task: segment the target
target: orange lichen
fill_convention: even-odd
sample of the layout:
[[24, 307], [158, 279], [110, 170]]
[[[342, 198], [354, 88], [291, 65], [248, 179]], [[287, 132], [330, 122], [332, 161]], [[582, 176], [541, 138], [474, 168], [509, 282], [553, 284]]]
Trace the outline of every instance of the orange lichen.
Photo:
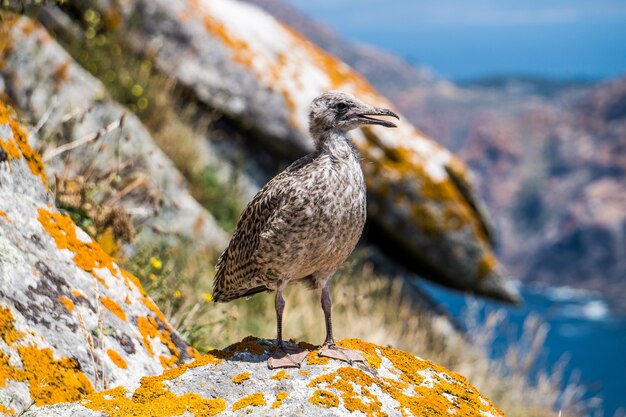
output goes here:
[[[360, 350], [365, 354], [387, 357], [399, 374], [400, 382], [386, 378], [376, 378], [358, 368], [343, 367], [331, 373], [318, 376], [309, 383], [309, 387], [319, 387], [334, 395], [329, 390], [335, 391], [339, 402], [350, 411], [359, 411], [371, 416], [387, 416], [382, 410], [382, 403], [371, 388], [376, 387], [399, 403], [397, 409], [402, 416], [414, 415], [447, 416], [450, 409], [454, 409], [457, 415], [470, 416], [479, 416], [490, 410], [498, 410], [487, 400], [480, 396], [477, 390], [467, 383], [464, 378], [428, 361], [422, 360], [408, 353], [385, 347], [381, 347], [354, 339], [340, 342], [342, 346]], [[317, 405], [324, 407], [325, 403], [318, 404], [327, 394], [320, 398], [315, 396]], [[429, 377], [431, 383], [425, 383], [425, 374]], [[454, 397], [454, 402], [450, 401], [444, 394]], [[409, 394], [405, 392], [408, 387], [413, 391]]]
[[241, 384], [244, 381], [249, 379], [250, 377], [250, 373], [248, 372], [244, 372], [234, 376], [232, 379], [233, 382], [237, 384]]
[[477, 276], [481, 279], [488, 277], [497, 267], [497, 260], [494, 254], [490, 252], [488, 252], [479, 260], [478, 265]]
[[126, 362], [119, 353], [112, 349], [107, 349], [107, 354], [110, 358], [119, 368], [123, 369], [127, 369], [129, 367], [128, 366]]
[[105, 296], [101, 296], [103, 297], [100, 297], [100, 301], [104, 306], [121, 320], [126, 322], [126, 315], [124, 311], [120, 306], [120, 305], [110, 298]]
[[69, 61], [65, 61], [58, 66], [54, 72], [54, 77], [58, 80], [60, 81], [64, 81], [68, 79], [69, 65]]
[[284, 379], [288, 379], [289, 378], [289, 374], [283, 369], [281, 369], [274, 375], [270, 378], [279, 381]]
[[17, 121], [11, 118], [8, 110], [2, 102], [0, 102], [0, 121], [5, 124], [8, 119], [12, 132], [13, 140], [9, 139], [5, 141], [0, 140], [0, 147], [6, 151], [10, 159], [18, 159], [23, 157], [27, 163], [32, 173], [40, 178], [45, 185], [46, 180], [43, 163], [39, 155], [32, 149], [28, 143], [26, 135], [19, 125]]
[[98, 244], [92, 241], [88, 242], [81, 240], [77, 237], [77, 227], [73, 222], [69, 216], [58, 213], [55, 213], [43, 208], [38, 208], [39, 215], [38, 219], [44, 228], [54, 240], [59, 249], [68, 249], [74, 253], [74, 261], [78, 267], [88, 272], [92, 272], [97, 268], [107, 268], [113, 275], [117, 275], [118, 268], [113, 259], [102, 250]]
[[300, 369], [299, 374], [303, 376], [307, 376], [309, 375], [311, 371], [309, 370], [301, 370]]
[[230, 49], [233, 54], [233, 59], [237, 62], [247, 67], [251, 66], [254, 59], [254, 52], [245, 41], [232, 35], [225, 25], [216, 19], [208, 13], [204, 13], [203, 19], [203, 23], [206, 31], [221, 39]]
[[235, 411], [251, 406], [262, 406], [267, 405], [263, 393], [259, 392], [260, 393], [255, 393], [242, 398], [234, 403], [231, 410]]
[[8, 218], [5, 212], [1, 210], [0, 211], [0, 218], [2, 218], [6, 220], [7, 222], [11, 223], [11, 222]]
[[275, 409], [281, 407], [282, 405], [283, 400], [287, 398], [288, 397], [288, 393], [283, 391], [277, 393], [276, 398], [271, 407], [271, 408]]
[[220, 398], [206, 399], [195, 393], [188, 393], [181, 395], [177, 395], [167, 390], [162, 381], [173, 378], [173, 375], [165, 375], [154, 377], [145, 377], [141, 379], [141, 385], [131, 396], [127, 395], [126, 388], [120, 387], [90, 395], [83, 399], [82, 404], [87, 408], [113, 416], [136, 416], [167, 417], [181, 415], [187, 411], [198, 417], [214, 416], [226, 410], [226, 402]]
[[204, 355], [193, 363], [164, 371], [162, 375], [141, 378], [140, 386], [130, 395], [123, 386], [88, 396], [81, 403], [91, 409], [113, 415], [128, 415], [162, 417], [177, 415], [189, 412], [199, 417], [204, 416], [212, 416], [220, 413], [226, 409], [226, 402], [220, 398], [206, 399], [195, 393], [189, 393], [182, 395], [175, 395], [165, 387], [164, 381], [177, 378], [190, 368], [218, 363], [225, 357], [229, 356], [228, 352], [213, 351]]
[[329, 363], [330, 359], [327, 357], [322, 357], [318, 355], [319, 351], [320, 350], [313, 350], [307, 354], [306, 358], [309, 365], [326, 365]]
[[74, 289], [76, 290], [71, 290], [71, 294], [76, 298], [83, 297], [81, 298], [86, 298], [85, 294], [82, 291], [78, 290]]
[[73, 301], [67, 297], [65, 296], [59, 296], [58, 299], [67, 309], [67, 310], [71, 312], [73, 311], [75, 307]]
[[1, 404], [0, 405], [0, 414], [6, 416], [12, 416], [16, 414], [16, 411], [13, 409], [7, 408], [5, 405]]
[[13, 315], [8, 308], [0, 308], [0, 336], [9, 347], [15, 349], [21, 361], [21, 367], [12, 366], [4, 353], [0, 352], [0, 387], [5, 386], [7, 380], [28, 383], [31, 398], [37, 406], [75, 401], [94, 391], [89, 379], [81, 372], [75, 359], [64, 357], [60, 359], [55, 359], [51, 348], [41, 348], [33, 344], [29, 344], [25, 334], [15, 328]]
[[[107, 269], [111, 274], [119, 279], [123, 279], [129, 289], [136, 288], [142, 295], [141, 301], [157, 318], [162, 325], [162, 329], [153, 317], [138, 319], [139, 330], [143, 338], [143, 342], [148, 352], [153, 355], [151, 346], [148, 337], [158, 337], [168, 348], [172, 355], [168, 358], [164, 356], [159, 359], [164, 366], [172, 366], [179, 361], [179, 352], [171, 339], [170, 332], [173, 330], [162, 313], [150, 298], [146, 294], [136, 277], [126, 271], [120, 269], [113, 258], [106, 254], [98, 244], [93, 241], [85, 242], [77, 237], [77, 227], [72, 221], [70, 217], [59, 213], [55, 213], [43, 208], [39, 208], [39, 221], [54, 240], [59, 249], [69, 249], [74, 255], [73, 259], [76, 265], [89, 273], [108, 289], [106, 281], [95, 272], [96, 269], [103, 268]], [[100, 302], [122, 320], [126, 320], [126, 314], [119, 304], [107, 297], [102, 297]]]
[[317, 389], [309, 399], [309, 402], [319, 407], [324, 408], [328, 408], [337, 407], [339, 404], [339, 400], [337, 396], [331, 392], [326, 390]]
[[371, 343], [365, 342], [359, 339], [345, 339], [337, 343], [339, 346], [347, 349], [351, 349], [361, 351], [364, 357], [367, 361], [370, 366], [376, 368], [380, 368], [381, 362], [382, 364], [382, 359], [377, 350], [378, 350], [377, 346]]
[[156, 322], [153, 318], [149, 316], [145, 317], [142, 316], [137, 318], [137, 325], [140, 333], [142, 337], [142, 342], [150, 355], [153, 356], [153, 352], [150, 340], [150, 338], [156, 338], [158, 335], [158, 326]]

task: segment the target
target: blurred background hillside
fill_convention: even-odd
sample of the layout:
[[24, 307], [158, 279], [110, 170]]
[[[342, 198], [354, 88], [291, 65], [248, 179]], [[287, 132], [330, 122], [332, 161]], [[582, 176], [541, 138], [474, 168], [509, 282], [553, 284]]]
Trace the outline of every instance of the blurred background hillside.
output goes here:
[[[306, 131], [306, 109], [311, 98], [328, 88], [345, 90], [375, 104], [391, 106], [402, 114], [402, 126], [393, 132], [366, 130], [353, 135], [369, 185], [368, 226], [359, 248], [337, 276], [333, 296], [338, 337], [357, 337], [408, 350], [463, 374], [510, 416], [626, 416], [626, 302], [626, 4], [618, 0], [502, 2], [494, 0], [464, 1], [282, 0], [97, 1], [4, 2], [0, 35], [0, 91], [29, 129], [29, 138], [42, 154], [56, 205], [136, 275], [181, 335], [199, 351], [225, 346], [249, 334], [274, 338], [273, 301], [266, 294], [224, 305], [211, 304], [210, 289], [214, 263], [246, 202], [273, 175], [312, 147]], [[288, 295], [285, 334], [315, 343], [323, 333], [317, 295], [292, 289]], [[513, 301], [518, 290], [525, 302], [516, 309], [492, 300]]]

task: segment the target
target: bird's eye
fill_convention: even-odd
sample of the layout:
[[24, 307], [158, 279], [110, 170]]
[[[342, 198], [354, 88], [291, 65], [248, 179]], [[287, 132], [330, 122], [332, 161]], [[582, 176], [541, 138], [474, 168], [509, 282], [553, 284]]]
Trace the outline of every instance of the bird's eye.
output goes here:
[[347, 104], [343, 102], [340, 102], [335, 105], [337, 106], [335, 106], [338, 111], [345, 111], [347, 108], [348, 107]]

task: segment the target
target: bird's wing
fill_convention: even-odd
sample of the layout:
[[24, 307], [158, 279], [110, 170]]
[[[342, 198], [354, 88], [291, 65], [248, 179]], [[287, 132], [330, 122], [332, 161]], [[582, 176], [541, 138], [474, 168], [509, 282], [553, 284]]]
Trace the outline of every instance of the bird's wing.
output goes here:
[[228, 301], [270, 289], [259, 280], [271, 279], [257, 262], [256, 253], [263, 234], [273, 223], [275, 218], [280, 215], [285, 202], [285, 196], [289, 191], [291, 183], [289, 176], [283, 172], [266, 184], [249, 203], [242, 213], [238, 221], [229, 245], [219, 259], [216, 265], [216, 273], [213, 286], [214, 292], [213, 296], [216, 301]]

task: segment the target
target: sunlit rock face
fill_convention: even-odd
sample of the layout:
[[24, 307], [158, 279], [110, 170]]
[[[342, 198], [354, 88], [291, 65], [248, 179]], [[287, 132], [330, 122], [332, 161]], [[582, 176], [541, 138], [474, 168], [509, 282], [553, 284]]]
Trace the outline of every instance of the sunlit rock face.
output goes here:
[[[189, 193], [184, 178], [155, 143], [146, 129], [134, 114], [110, 98], [101, 82], [87, 72], [56, 42], [38, 22], [27, 19], [6, 16], [0, 23], [0, 35], [7, 43], [0, 72], [0, 90], [6, 93], [26, 119], [40, 125], [36, 136], [32, 136], [28, 139], [43, 149], [43, 156], [46, 160], [46, 176], [52, 179], [58, 199], [76, 211], [85, 210], [84, 193], [92, 196], [92, 204], [103, 204], [128, 214], [137, 231], [131, 250], [143, 244], [162, 240], [174, 245], [182, 239], [193, 242], [194, 247], [220, 252], [227, 243], [227, 235], [216, 223], [214, 219]], [[108, 221], [116, 231], [124, 225], [117, 219], [113, 218]], [[84, 182], [94, 182], [94, 189], [80, 190]], [[72, 196], [71, 187], [77, 190]]]
[[300, 346], [312, 349], [302, 367], [298, 369], [269, 370], [266, 363], [274, 344], [270, 341], [250, 337], [221, 351], [212, 351], [192, 363], [167, 371], [160, 376], [144, 378], [134, 390], [118, 388], [86, 396], [80, 403], [66, 404], [34, 410], [24, 416], [111, 416], [124, 415], [147, 416], [177, 416], [181, 415], [212, 416], [260, 415], [265, 416], [306, 415], [339, 416], [357, 415], [380, 416], [475, 416], [504, 417], [504, 414], [462, 377], [435, 364], [401, 351], [353, 339], [343, 340], [340, 345], [361, 351], [367, 362], [351, 365], [339, 361], [318, 357], [314, 347], [301, 342]]
[[32, 404], [41, 405], [76, 400], [87, 394], [113, 386], [132, 386], [143, 376], [158, 374], [195, 354], [168, 323], [163, 315], [144, 291], [135, 277], [120, 268], [110, 256], [66, 215], [59, 213], [45, 184], [44, 167], [40, 157], [30, 146], [25, 132], [4, 104], [0, 102], [0, 411], [8, 413], [20, 411]]
[[[109, 28], [126, 34], [130, 52], [150, 57], [158, 68], [174, 77], [183, 88], [208, 109], [217, 110], [244, 136], [274, 153], [277, 158], [292, 158], [312, 149], [313, 144], [308, 134], [307, 120], [309, 103], [317, 94], [332, 89], [347, 91], [376, 107], [393, 107], [363, 79], [346, 65], [315, 46], [295, 30], [280, 23], [264, 11], [252, 5], [231, 0], [200, 0], [173, 2], [164, 0], [128, 2], [121, 6], [115, 2], [103, 0], [93, 5]], [[517, 292], [506, 279], [492, 250], [490, 228], [480, 201], [476, 197], [466, 168], [455, 156], [416, 129], [403, 119], [396, 130], [385, 130], [374, 127], [353, 133], [353, 141], [362, 155], [369, 195], [369, 218], [380, 246], [395, 254], [408, 266], [428, 277], [446, 285], [509, 301], [517, 301]], [[68, 18], [61, 10], [50, 7], [44, 20], [52, 28]], [[87, 6], [81, 2], [68, 2], [69, 16], [84, 15]]]

